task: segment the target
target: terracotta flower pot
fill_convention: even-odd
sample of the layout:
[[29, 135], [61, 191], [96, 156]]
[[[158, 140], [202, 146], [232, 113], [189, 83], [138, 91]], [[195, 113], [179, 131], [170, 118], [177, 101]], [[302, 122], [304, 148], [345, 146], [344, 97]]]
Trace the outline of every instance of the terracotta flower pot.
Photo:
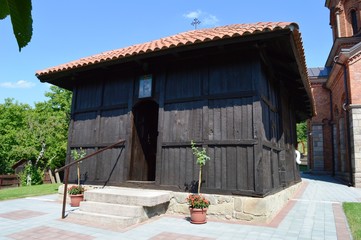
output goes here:
[[206, 219], [207, 212], [207, 208], [200, 209], [194, 208], [190, 208], [191, 222], [191, 223], [196, 224], [203, 224], [207, 222]]
[[77, 194], [75, 195], [69, 195], [71, 200], [70, 205], [73, 207], [79, 207], [81, 201], [83, 201], [84, 197], [84, 195], [82, 194]]

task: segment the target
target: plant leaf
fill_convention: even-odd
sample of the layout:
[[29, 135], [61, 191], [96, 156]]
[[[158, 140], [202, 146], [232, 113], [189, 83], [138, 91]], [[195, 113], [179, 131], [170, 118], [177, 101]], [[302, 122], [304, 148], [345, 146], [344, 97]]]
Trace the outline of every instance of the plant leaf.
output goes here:
[[9, 9], [8, 5], [7, 0], [0, 0], [0, 20], [5, 19], [9, 14]]
[[21, 51], [21, 48], [25, 47], [30, 41], [32, 36], [32, 17], [31, 13], [32, 7], [31, 0], [4, 0], [7, 1], [7, 2], [11, 19], [11, 20], [13, 27], [13, 31], [17, 41], [19, 47], [19, 51]]

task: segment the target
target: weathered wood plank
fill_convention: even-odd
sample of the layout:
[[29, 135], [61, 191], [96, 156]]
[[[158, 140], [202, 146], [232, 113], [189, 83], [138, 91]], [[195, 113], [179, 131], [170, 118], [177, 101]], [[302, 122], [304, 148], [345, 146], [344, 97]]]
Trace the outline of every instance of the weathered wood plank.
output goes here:
[[237, 188], [237, 159], [238, 161], [235, 147], [228, 147], [225, 149], [227, 153], [226, 156], [226, 163], [227, 167], [226, 172], [227, 185], [227, 189], [232, 189], [236, 190]]
[[227, 149], [226, 147], [222, 147], [221, 150], [221, 187], [222, 189], [226, 189], [228, 188], [227, 183], [228, 183], [227, 178]]
[[179, 161], [179, 173], [178, 184], [179, 182], [180, 186], [183, 186], [187, 179], [186, 178], [186, 171], [185, 166], [186, 168], [186, 164], [187, 158], [186, 160], [187, 153], [186, 155], [187, 149], [183, 147], [184, 148], [179, 148], [179, 156], [180, 160]]
[[272, 168], [273, 182], [273, 187], [280, 187], [280, 178], [278, 169], [279, 165], [279, 159], [278, 152], [277, 152], [273, 150], [271, 153]]
[[213, 159], [217, 159], [215, 161], [215, 171], [216, 189], [221, 189], [222, 187], [222, 152], [220, 147], [215, 147], [215, 158]]
[[247, 147], [247, 155], [246, 153], [247, 159], [247, 173], [248, 175], [247, 180], [247, 184], [248, 190], [256, 191], [255, 190], [255, 180], [256, 182], [255, 175], [255, 164], [254, 159], [256, 155], [255, 152], [255, 148], [251, 147]]
[[234, 121], [234, 110], [235, 110], [233, 106], [233, 101], [231, 100], [227, 100], [226, 102], [225, 111], [226, 119], [225, 123], [226, 129], [226, 138], [224, 139], [235, 139], [234, 132], [235, 132]]
[[214, 140], [214, 127], [215, 129], [214, 120], [214, 109], [211, 105], [210, 107], [210, 102], [207, 103], [209, 104], [208, 111], [208, 140]]
[[131, 164], [133, 140], [133, 129], [135, 128], [134, 124], [134, 120], [132, 112], [132, 110], [134, 103], [133, 101], [134, 97], [134, 89], [135, 81], [134, 77], [129, 77], [127, 81], [129, 81], [129, 85], [128, 90], [129, 90], [127, 104], [128, 102], [127, 110], [128, 108], [128, 114], [126, 122], [126, 139], [125, 137], [126, 143], [124, 152], [125, 156], [125, 162], [123, 170], [123, 175], [126, 176], [127, 180], [131, 179], [130, 178], [130, 174], [131, 168], [130, 164]]
[[263, 161], [262, 163], [263, 155], [263, 147], [262, 142], [264, 137], [263, 136], [263, 132], [264, 132], [263, 128], [262, 117], [262, 109], [260, 101], [260, 99], [255, 99], [255, 101], [253, 104], [253, 113], [254, 135], [257, 140], [258, 140], [258, 144], [254, 146], [255, 155], [254, 156], [254, 166], [255, 166], [254, 170], [254, 174], [255, 192], [259, 193], [263, 193], [264, 189], [263, 182]]
[[194, 178], [194, 157], [192, 153], [192, 149], [190, 147], [186, 147], [186, 153], [185, 158], [186, 156], [185, 171], [185, 183], [189, 185]]
[[96, 143], [96, 136], [97, 132], [96, 123], [96, 116], [97, 116], [96, 112], [92, 112], [92, 113], [79, 114], [75, 114], [74, 117], [74, 124], [72, 130], [72, 142], [71, 144], [75, 143], [79, 144]]
[[247, 169], [247, 164], [248, 166], [247, 159], [248, 161], [246, 154], [246, 148], [238, 147], [236, 147], [236, 153], [237, 159], [235, 168], [236, 170], [236, 189], [241, 190], [248, 190], [247, 183], [248, 174]]
[[208, 188], [215, 189], [216, 187], [215, 171], [216, 161], [219, 161], [219, 159], [216, 159], [215, 156], [215, 148], [213, 147], [209, 147], [207, 152], [210, 157], [210, 161], [207, 164], [207, 172], [206, 170], [207, 177], [207, 181], [206, 185]]
[[78, 86], [77, 91], [76, 107], [75, 108], [76, 110], [80, 109], [84, 109], [88, 108], [97, 107], [101, 106], [101, 98], [102, 88], [96, 83], [89, 83], [89, 84]]
[[171, 178], [172, 180], [172, 184], [174, 185], [178, 185], [180, 184], [179, 180], [180, 176], [180, 148], [174, 148], [176, 149], [171, 149], [173, 150], [173, 154], [172, 163], [170, 167], [169, 171], [173, 173]]
[[213, 116], [214, 122], [213, 120], [214, 126], [213, 128], [214, 132], [214, 139], [216, 140], [220, 140], [222, 139], [221, 132], [221, 110], [220, 105], [216, 104], [216, 102], [213, 102], [214, 105], [211, 107], [213, 107], [213, 111], [214, 117]]
[[156, 173], [155, 182], [158, 186], [161, 183], [162, 161], [163, 152], [162, 145], [165, 128], [166, 126], [164, 121], [165, 119], [164, 107], [165, 105], [164, 103], [165, 99], [165, 89], [166, 71], [165, 69], [161, 69], [164, 70], [158, 75], [156, 87], [159, 88], [159, 92], [158, 105], [159, 103], [158, 128], [157, 148], [156, 165]]
[[266, 148], [263, 148], [262, 163], [262, 169], [263, 187], [263, 191], [266, 192], [272, 189], [273, 182], [272, 181], [272, 175], [271, 170], [272, 172], [271, 162], [271, 158], [270, 149]]
[[222, 108], [221, 109], [221, 120], [220, 124], [222, 125], [220, 127], [221, 131], [221, 140], [227, 140], [227, 109], [225, 108], [226, 102], [226, 100], [222, 100], [221, 103]]
[[124, 139], [128, 136], [126, 136], [128, 122], [128, 118], [127, 109], [116, 109], [118, 110], [108, 111], [104, 111], [101, 113], [100, 126], [99, 128], [101, 129], [99, 139], [99, 143], [108, 142], [115, 142], [120, 139]]
[[179, 97], [185, 98], [183, 97], [194, 97], [201, 96], [202, 90], [202, 69], [198, 67], [191, 66], [190, 62], [182, 62], [182, 68], [175, 66], [170, 68], [167, 77], [165, 93], [165, 100], [180, 98]]
[[104, 87], [103, 106], [109, 106], [123, 104], [127, 103], [129, 98], [129, 92], [131, 82], [129, 77], [114, 76], [111, 80], [107, 81]]
[[247, 123], [247, 120], [242, 118], [248, 118], [245, 116], [244, 115], [242, 103], [243, 101], [240, 99], [238, 99], [234, 101], [234, 124], [234, 139], [250, 139], [246, 137], [242, 138], [242, 133], [247, 131], [247, 129], [248, 128], [244, 127], [244, 123]]

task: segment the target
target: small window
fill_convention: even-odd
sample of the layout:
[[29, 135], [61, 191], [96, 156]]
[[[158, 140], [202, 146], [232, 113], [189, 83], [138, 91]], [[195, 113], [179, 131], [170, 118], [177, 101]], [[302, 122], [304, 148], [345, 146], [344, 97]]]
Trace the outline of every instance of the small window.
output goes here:
[[357, 21], [357, 17], [356, 10], [352, 9], [350, 13], [352, 26], [353, 31], [353, 35], [357, 34], [358, 30]]

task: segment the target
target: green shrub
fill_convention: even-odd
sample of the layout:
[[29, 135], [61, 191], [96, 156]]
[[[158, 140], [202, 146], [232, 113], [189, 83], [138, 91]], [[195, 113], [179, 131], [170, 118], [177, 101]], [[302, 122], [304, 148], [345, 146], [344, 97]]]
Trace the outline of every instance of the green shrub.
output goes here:
[[31, 177], [30, 185], [39, 185], [43, 183], [44, 172], [38, 168], [34, 167], [32, 164], [26, 164], [25, 168], [24, 169], [19, 175], [22, 187], [23, 186], [27, 186], [28, 181], [27, 180], [27, 176], [30, 175]]

